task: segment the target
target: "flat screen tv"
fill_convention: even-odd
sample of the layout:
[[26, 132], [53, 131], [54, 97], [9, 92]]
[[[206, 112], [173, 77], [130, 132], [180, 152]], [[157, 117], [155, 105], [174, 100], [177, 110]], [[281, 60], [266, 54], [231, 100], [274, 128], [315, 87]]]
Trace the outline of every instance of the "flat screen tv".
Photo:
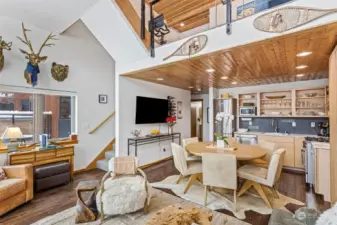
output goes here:
[[136, 105], [136, 124], [143, 124], [160, 123], [164, 123], [167, 121], [165, 121], [168, 115], [168, 100], [166, 99], [160, 99], [144, 97], [137, 96]]

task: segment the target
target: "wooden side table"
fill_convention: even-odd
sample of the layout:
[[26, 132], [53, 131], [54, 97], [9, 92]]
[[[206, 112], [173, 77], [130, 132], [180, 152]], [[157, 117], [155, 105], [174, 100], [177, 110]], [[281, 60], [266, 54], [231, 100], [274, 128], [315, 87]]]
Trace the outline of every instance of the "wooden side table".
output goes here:
[[[75, 224], [80, 223], [91, 222], [96, 220], [98, 216], [98, 212], [96, 202], [96, 198], [97, 190], [99, 190], [99, 183], [101, 183], [97, 180], [93, 180], [91, 181], [84, 181], [80, 182], [76, 188], [76, 194], [78, 199], [76, 207], [76, 213]], [[91, 192], [87, 200], [84, 201], [82, 195], [83, 192]]]

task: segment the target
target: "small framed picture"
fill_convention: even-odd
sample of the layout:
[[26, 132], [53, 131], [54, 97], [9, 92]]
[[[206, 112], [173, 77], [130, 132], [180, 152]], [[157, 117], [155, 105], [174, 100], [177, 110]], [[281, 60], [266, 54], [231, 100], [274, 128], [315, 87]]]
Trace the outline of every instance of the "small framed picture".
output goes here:
[[100, 94], [99, 97], [99, 103], [102, 104], [107, 104], [107, 95]]

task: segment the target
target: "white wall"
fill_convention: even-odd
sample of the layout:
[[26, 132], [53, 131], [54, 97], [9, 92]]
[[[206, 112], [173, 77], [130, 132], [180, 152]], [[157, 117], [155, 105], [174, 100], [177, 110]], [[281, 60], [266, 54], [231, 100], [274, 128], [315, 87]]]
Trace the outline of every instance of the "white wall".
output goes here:
[[228, 93], [232, 94], [234, 98], [237, 98], [239, 93], [240, 94], [244, 93], [261, 92], [268, 91], [287, 90], [299, 88], [306, 88], [323, 86], [327, 86], [328, 84], [328, 79], [322, 79], [318, 80], [300, 81], [295, 82], [283, 83], [276, 84], [264, 85], [245, 87], [232, 88], [224, 89], [219, 89], [219, 95], [214, 97], [219, 97], [223, 93]]
[[207, 123], [207, 109], [209, 106], [209, 95], [207, 94], [200, 94], [198, 95], [191, 95], [191, 99], [202, 99], [203, 101], [203, 140], [206, 141], [210, 141], [209, 136], [209, 123]]
[[[182, 101], [183, 105], [183, 119], [177, 119], [177, 123], [174, 127], [174, 132], [178, 132], [181, 133], [182, 138], [190, 137], [191, 111], [190, 106], [191, 96], [189, 91], [156, 84], [129, 78], [120, 77], [120, 97], [119, 101], [120, 103], [118, 113], [119, 111], [119, 155], [127, 155], [127, 139], [132, 136], [130, 131], [140, 128], [142, 131], [142, 136], [150, 133], [154, 129], [159, 129], [163, 133], [168, 133], [167, 124], [151, 124], [135, 125], [136, 105], [136, 96], [150, 97], [155, 98], [167, 99], [167, 96], [174, 96], [176, 101]], [[140, 146], [138, 149], [138, 156], [141, 165], [147, 164], [160, 159], [171, 155], [171, 151], [167, 152], [162, 151], [163, 148], [170, 148], [170, 141]], [[149, 110], [153, 110], [150, 107]], [[133, 147], [132, 152], [133, 154]]]
[[98, 0], [100, 1], [96, 4], [81, 17], [82, 20], [85, 24], [95, 36], [114, 59], [118, 64], [124, 64], [130, 62], [137, 61], [145, 58], [149, 58], [149, 54], [143, 45], [140, 39], [129, 24], [127, 20], [124, 15], [114, 1], [110, 0]]
[[[253, 22], [258, 16], [281, 7], [288, 6], [294, 6], [309, 7], [321, 9], [328, 9], [337, 8], [337, 1], [327, 0], [299, 0], [277, 7], [270, 10], [267, 10], [241, 20], [235, 21], [232, 25], [232, 35], [226, 35], [226, 26], [218, 27], [199, 34], [204, 34], [208, 36], [208, 42], [205, 48], [194, 56], [202, 55], [216, 51], [230, 48], [237, 46], [246, 44], [283, 35], [314, 27], [332, 22], [337, 21], [337, 14], [331, 14], [297, 28], [291, 30], [280, 34], [270, 33], [259, 31], [253, 27]], [[163, 58], [169, 55], [181, 46], [188, 38], [156, 48], [156, 58], [147, 57], [140, 61], [123, 64], [119, 70], [121, 74], [169, 63], [189, 58], [187, 57], [173, 57], [163, 62]]]
[[[41, 89], [50, 89], [62, 91], [69, 91], [77, 93], [77, 119], [79, 139], [79, 143], [75, 148], [75, 169], [80, 169], [86, 167], [91, 161], [114, 137], [114, 122], [112, 119], [93, 135], [89, 135], [90, 128], [93, 128], [105, 119], [110, 113], [114, 111], [114, 92], [115, 74], [114, 61], [80, 20], [72, 26], [55, 41], [55, 46], [43, 50], [42, 55], [48, 56], [47, 61], [40, 63], [40, 69], [41, 73], [38, 76], [38, 86], [26, 91], [35, 91]], [[1, 17], [0, 22], [1, 35], [5, 41], [13, 41], [12, 51], [5, 53], [5, 66], [3, 70], [0, 74], [0, 84], [5, 85], [13, 85], [24, 88], [32, 86], [27, 84], [23, 76], [27, 61], [18, 49], [20, 48], [28, 50], [26, 46], [17, 39], [16, 36], [22, 36], [21, 26], [21, 22], [12, 19]], [[70, 69], [68, 78], [63, 82], [58, 82], [53, 79], [50, 73], [51, 65], [54, 61], [61, 64], [65, 64], [69, 65]], [[26, 23], [26, 28], [33, 30], [27, 34], [35, 49], [38, 49], [40, 45], [48, 35], [50, 33]], [[108, 94], [108, 104], [98, 104], [98, 94]]]

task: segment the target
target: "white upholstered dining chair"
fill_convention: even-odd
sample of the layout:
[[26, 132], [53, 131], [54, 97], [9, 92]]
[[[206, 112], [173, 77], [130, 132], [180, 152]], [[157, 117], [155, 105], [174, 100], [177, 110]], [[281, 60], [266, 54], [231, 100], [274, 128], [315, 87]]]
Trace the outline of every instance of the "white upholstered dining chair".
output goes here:
[[185, 157], [187, 161], [199, 161], [197, 160], [201, 161], [201, 157], [200, 156], [196, 156], [192, 155], [186, 150], [186, 146], [189, 144], [196, 143], [200, 142], [199, 141], [198, 137], [194, 137], [190, 138], [187, 138], [183, 139], [183, 146]]
[[216, 187], [229, 189], [233, 190], [233, 210], [236, 211], [236, 201], [237, 179], [237, 161], [236, 156], [232, 155], [221, 154], [215, 153], [202, 153], [202, 164], [203, 180], [203, 184], [205, 187], [204, 205], [207, 206], [207, 194], [209, 187]]
[[266, 151], [266, 155], [263, 158], [259, 159], [250, 160], [245, 163], [246, 164], [252, 164], [260, 166], [266, 168], [268, 168], [269, 162], [270, 164], [271, 157], [273, 153], [276, 149], [276, 143], [262, 140], [259, 140], [257, 145]]
[[193, 183], [198, 179], [202, 182], [202, 165], [200, 161], [188, 161], [186, 160], [183, 147], [175, 143], [171, 143], [173, 158], [175, 167], [180, 173], [180, 175], [176, 183], [178, 184], [181, 180], [182, 178], [186, 176], [190, 176], [188, 183], [185, 188], [184, 193], [186, 193]]
[[269, 208], [273, 208], [272, 207], [267, 197], [265, 192], [269, 189], [271, 190], [274, 197], [278, 198], [278, 194], [274, 187], [275, 183], [277, 182], [280, 177], [282, 171], [285, 153], [285, 149], [279, 149], [274, 151], [271, 157], [268, 169], [255, 165], [246, 165], [238, 169], [238, 176], [246, 180], [244, 184], [238, 194], [238, 198], [240, 196], [253, 186], [265, 202]]

